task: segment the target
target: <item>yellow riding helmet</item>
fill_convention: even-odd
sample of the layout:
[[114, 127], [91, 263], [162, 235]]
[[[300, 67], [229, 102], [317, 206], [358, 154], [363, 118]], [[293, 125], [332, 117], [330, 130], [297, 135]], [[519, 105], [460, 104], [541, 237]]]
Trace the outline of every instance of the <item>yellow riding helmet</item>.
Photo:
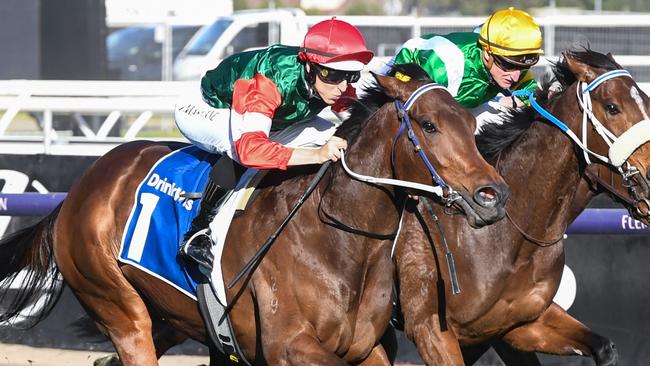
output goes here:
[[479, 42], [485, 50], [495, 55], [510, 57], [507, 56], [534, 55], [543, 54], [542, 43], [542, 37], [540, 29], [533, 19], [527, 12], [510, 7], [510, 8], [498, 11], [491, 15], [482, 26], [479, 37]]

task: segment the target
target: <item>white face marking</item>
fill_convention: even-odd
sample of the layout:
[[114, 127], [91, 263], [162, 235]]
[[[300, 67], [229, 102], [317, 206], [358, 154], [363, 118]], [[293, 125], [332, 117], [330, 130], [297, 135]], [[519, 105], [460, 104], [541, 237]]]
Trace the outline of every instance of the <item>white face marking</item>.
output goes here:
[[631, 87], [630, 94], [632, 98], [637, 104], [642, 113], [645, 120], [649, 120], [650, 119], [644, 105], [643, 100], [637, 87], [636, 86], [632, 88]]
[[573, 348], [573, 351], [578, 355], [582, 356], [583, 354], [583, 352], [577, 349]]

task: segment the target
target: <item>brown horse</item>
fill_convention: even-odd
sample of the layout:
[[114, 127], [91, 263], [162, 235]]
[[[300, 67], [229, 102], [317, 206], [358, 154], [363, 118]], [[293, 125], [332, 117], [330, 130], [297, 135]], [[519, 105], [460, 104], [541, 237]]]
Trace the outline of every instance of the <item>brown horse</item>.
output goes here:
[[[479, 230], [467, 227], [463, 221], [449, 216], [438, 217], [450, 250], [455, 254], [461, 293], [453, 296], [444, 285], [449, 279], [442, 255], [444, 242], [433, 218], [421, 205], [411, 207], [411, 214], [406, 215], [396, 251], [396, 261], [400, 300], [406, 335], [413, 340], [426, 365], [461, 365], [474, 360], [463, 360], [460, 348], [500, 339], [519, 351], [593, 357], [598, 365], [615, 365], [619, 356], [611, 340], [594, 333], [552, 301], [559, 284], [564, 264], [563, 235], [567, 226], [585, 207], [599, 186], [585, 175], [586, 162], [583, 153], [561, 130], [528, 108], [500, 126], [490, 125], [478, 139], [479, 147], [511, 186], [512, 194], [507, 206], [507, 219]], [[548, 111], [565, 123], [576, 135], [581, 136], [582, 112], [577, 102], [576, 90], [609, 71], [621, 68], [610, 56], [587, 50], [568, 52], [554, 70], [564, 89], [543, 103]], [[622, 76], [606, 80], [591, 91], [592, 111], [607, 129], [620, 136], [639, 121], [648, 119], [650, 101], [630, 77]], [[630, 155], [626, 162], [638, 168], [638, 173], [625, 163], [622, 170], [630, 175], [625, 186], [633, 186], [635, 199], [626, 205], [633, 211], [639, 210], [639, 218], [648, 213], [643, 208], [649, 192], [645, 177], [650, 166], [650, 147], [644, 143]], [[593, 129], [588, 128], [588, 149], [607, 156], [608, 146]], [[540, 100], [548, 93], [548, 88], [540, 93]]]
[[[230, 314], [235, 333], [245, 357], [255, 364], [288, 365], [343, 365], [348, 364], [385, 365], [390, 362], [378, 340], [385, 330], [391, 314], [393, 282], [390, 241], [371, 238], [363, 233], [391, 234], [398, 228], [398, 210], [404, 196], [399, 189], [354, 180], [337, 165], [330, 170], [282, 233], [259, 266]], [[60, 208], [36, 225], [18, 232], [0, 242], [0, 266], [3, 278], [24, 268], [29, 271], [32, 283], [18, 299], [30, 298], [38, 282], [58, 269], [83, 306], [113, 343], [124, 365], [154, 365], [167, 348], [189, 337], [207, 344], [208, 337], [195, 302], [164, 282], [132, 266], [116, 261], [125, 224], [133, 204], [136, 189], [156, 161], [174, 149], [169, 143], [135, 142], [120, 146], [98, 160], [73, 187]], [[416, 81], [404, 82], [391, 77], [375, 76], [381, 89], [371, 89], [337, 133], [350, 141], [346, 156], [348, 167], [360, 173], [407, 180], [430, 185], [433, 175], [417, 152], [423, 153], [448, 185], [465, 198], [469, 221], [477, 227], [503, 218], [508, 189], [493, 167], [482, 160], [474, 142], [475, 121], [444, 89], [422, 89], [426, 82]], [[222, 263], [225, 279], [230, 280], [285, 217], [309, 182], [316, 169], [307, 167], [287, 172], [269, 172], [261, 184], [261, 192], [244, 214], [234, 219], [227, 240]], [[362, 234], [348, 232], [319, 218], [324, 212], [341, 223], [357, 228]], [[413, 120], [413, 129], [408, 137], [400, 137], [400, 117], [405, 115]], [[0, 319], [15, 315], [24, 302], [18, 301]], [[393, 100], [410, 105], [408, 112], [399, 112]], [[240, 282], [226, 294], [230, 300], [244, 282]], [[228, 362], [215, 356], [210, 362]], [[414, 147], [414, 136], [422, 143]]]

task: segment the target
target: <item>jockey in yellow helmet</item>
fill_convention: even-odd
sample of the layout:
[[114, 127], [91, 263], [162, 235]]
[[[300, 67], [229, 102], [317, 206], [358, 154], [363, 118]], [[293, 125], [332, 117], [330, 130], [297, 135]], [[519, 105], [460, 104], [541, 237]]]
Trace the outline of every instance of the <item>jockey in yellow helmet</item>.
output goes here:
[[[405, 43], [389, 65], [415, 63], [422, 67], [435, 82], [446, 86], [459, 103], [467, 108], [476, 108], [488, 102], [500, 93], [509, 94], [509, 91], [518, 89], [535, 90], [537, 85], [529, 69], [538, 62], [539, 56], [543, 54], [541, 30], [529, 14], [521, 10], [509, 8], [496, 12], [486, 19], [480, 30], [480, 34], [473, 32], [461, 32], [444, 35], [431, 34], [411, 39]], [[508, 103], [512, 106], [514, 101], [509, 98], [502, 98]]]
[[[502, 71], [507, 72], [527, 70], [538, 62], [540, 54], [543, 54], [542, 45], [542, 36], [539, 27], [528, 13], [512, 8], [498, 11], [489, 17], [487, 21], [482, 25], [478, 41], [484, 51], [485, 65], [497, 83], [503, 87], [510, 87], [515, 83], [507, 83], [512, 78], [502, 78], [503, 73], [497, 73], [493, 72], [494, 63]], [[517, 78], [514, 82], [520, 82], [521, 78]]]

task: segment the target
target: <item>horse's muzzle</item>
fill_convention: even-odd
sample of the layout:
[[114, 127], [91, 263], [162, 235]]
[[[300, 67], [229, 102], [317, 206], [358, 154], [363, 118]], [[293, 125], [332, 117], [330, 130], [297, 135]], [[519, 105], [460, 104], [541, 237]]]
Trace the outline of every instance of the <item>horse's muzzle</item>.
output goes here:
[[499, 187], [485, 186], [487, 187], [482, 187], [476, 190], [474, 194], [474, 201], [484, 208], [491, 208], [496, 207], [499, 201], [499, 192], [495, 189]]
[[464, 199], [458, 202], [463, 209], [467, 217], [469, 223], [472, 227], [479, 228], [496, 222], [502, 219], [505, 215], [505, 204], [509, 196], [510, 190], [506, 185], [492, 184], [477, 188], [471, 198], [461, 193]]
[[488, 209], [504, 207], [510, 192], [508, 187], [505, 185], [496, 184], [479, 187], [475, 191], [473, 197], [475, 202], [482, 207]]

